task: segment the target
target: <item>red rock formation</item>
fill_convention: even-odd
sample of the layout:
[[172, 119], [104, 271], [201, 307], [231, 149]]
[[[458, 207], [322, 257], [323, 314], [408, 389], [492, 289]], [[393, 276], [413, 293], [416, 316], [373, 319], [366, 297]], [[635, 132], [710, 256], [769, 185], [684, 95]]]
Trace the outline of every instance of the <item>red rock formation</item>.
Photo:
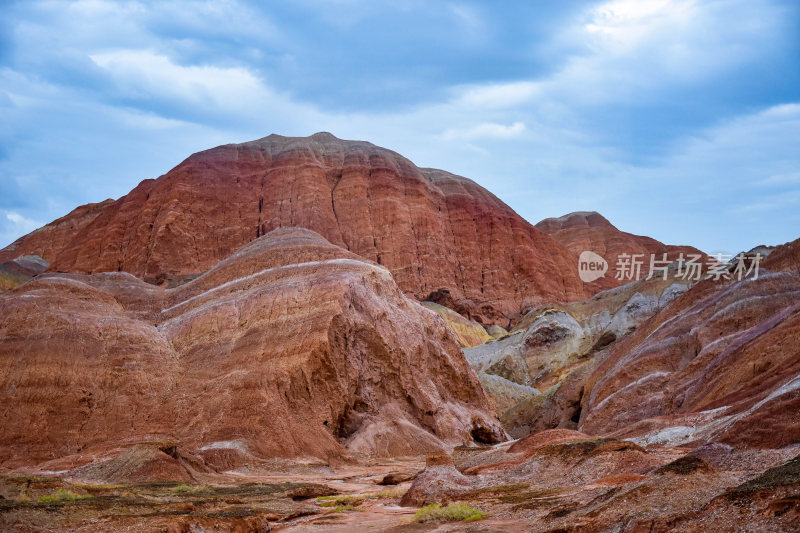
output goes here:
[[751, 446], [778, 447], [800, 440], [800, 427], [796, 415], [800, 406], [800, 360], [797, 356], [797, 340], [800, 336], [800, 276], [762, 271], [758, 279], [727, 283], [708, 280], [699, 283], [652, 318], [631, 335], [610, 347], [608, 356], [597, 366], [588, 380], [579, 429], [586, 432], [639, 438], [641, 442], [662, 442], [683, 443], [719, 441]]
[[761, 265], [763, 268], [775, 271], [780, 271], [800, 273], [800, 239], [789, 242], [777, 247], [771, 251]]
[[493, 442], [504, 437], [477, 380], [444, 323], [434, 313], [402, 295], [387, 270], [329, 243], [311, 231], [293, 228], [274, 231], [249, 244], [195, 280], [174, 289], [152, 286], [124, 273], [94, 274], [47, 274], [0, 296], [0, 462], [6, 466], [30, 465], [68, 455], [82, 463], [93, 451], [157, 440], [175, 441], [180, 450], [200, 454], [211, 466], [222, 460], [226, 468], [268, 457], [313, 456], [327, 458], [351, 452], [373, 455], [407, 455], [474, 440]]
[[519, 313], [524, 307], [547, 301], [582, 299], [585, 289], [578, 279], [573, 257], [553, 239], [532, 227], [499, 199], [470, 180], [438, 170], [419, 168], [398, 154], [365, 142], [343, 141], [325, 132], [304, 139], [272, 135], [253, 142], [222, 146], [193, 155], [158, 180], [146, 180], [120, 200], [85, 207], [22, 238], [0, 253], [0, 262], [25, 253], [36, 253], [51, 262], [53, 270], [80, 272], [127, 271], [149, 282], [160, 282], [173, 276], [204, 272], [252, 240], [278, 227], [297, 226], [314, 230], [331, 242], [388, 268], [401, 288], [421, 299], [443, 288], [457, 304], [441, 303], [485, 324]]
[[705, 262], [706, 255], [693, 247], [667, 245], [649, 237], [636, 235], [620, 231], [598, 212], [575, 212], [556, 218], [549, 218], [536, 223], [536, 228], [548, 234], [572, 252], [577, 264], [577, 257], [584, 251], [592, 251], [600, 255], [608, 262], [609, 270], [604, 277], [587, 284], [587, 289], [590, 294], [627, 283], [630, 279], [621, 280], [615, 279], [616, 267], [620, 254], [642, 254], [641, 276], [646, 276], [649, 271], [651, 254], [655, 254], [655, 260], [661, 260], [665, 252], [668, 260], [676, 261], [682, 252], [686, 258], [691, 254], [699, 254]]

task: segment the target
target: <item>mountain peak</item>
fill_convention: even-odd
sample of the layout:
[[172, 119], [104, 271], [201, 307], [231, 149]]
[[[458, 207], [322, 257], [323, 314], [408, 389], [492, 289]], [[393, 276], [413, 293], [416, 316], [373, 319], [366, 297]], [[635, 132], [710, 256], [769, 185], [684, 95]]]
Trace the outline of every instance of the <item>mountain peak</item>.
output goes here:
[[342, 140], [329, 132], [325, 131], [320, 131], [310, 136], [310, 138], [316, 141], [320, 142], [338, 140]]
[[606, 218], [596, 211], [577, 211], [558, 217], [547, 218], [536, 224], [536, 228], [547, 233], [551, 233], [569, 228], [584, 227], [594, 228], [603, 227], [615, 227]]

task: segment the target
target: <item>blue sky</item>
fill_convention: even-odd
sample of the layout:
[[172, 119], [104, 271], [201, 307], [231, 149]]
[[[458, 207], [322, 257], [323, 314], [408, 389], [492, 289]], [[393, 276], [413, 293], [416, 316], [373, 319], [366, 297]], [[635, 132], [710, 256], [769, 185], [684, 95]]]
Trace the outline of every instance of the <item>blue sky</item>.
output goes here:
[[0, 1], [0, 247], [84, 203], [122, 196], [143, 179], [157, 177], [194, 152], [225, 143], [250, 140], [274, 133], [299, 136], [327, 130], [342, 138], [366, 140], [396, 150], [420, 165], [441, 168], [478, 180], [531, 222], [577, 210], [598, 210], [623, 230], [652, 236], [669, 243], [695, 245], [709, 252], [736, 252], [762, 243], [777, 244], [800, 237], [800, 4], [791, 0], [652, 0], [503, 2], [330, 0], [113, 2], [101, 0]]

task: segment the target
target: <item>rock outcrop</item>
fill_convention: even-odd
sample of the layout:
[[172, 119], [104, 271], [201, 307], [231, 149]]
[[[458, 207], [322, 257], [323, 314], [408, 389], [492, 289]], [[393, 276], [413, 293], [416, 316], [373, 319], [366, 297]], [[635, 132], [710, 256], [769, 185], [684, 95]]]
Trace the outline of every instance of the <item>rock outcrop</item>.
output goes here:
[[495, 339], [490, 335], [482, 325], [473, 320], [467, 319], [451, 309], [436, 303], [423, 300], [422, 305], [435, 312], [442, 318], [454, 334], [461, 347], [473, 347]]
[[[53, 270], [86, 273], [126, 271], [152, 283], [181, 281], [183, 276], [201, 274], [247, 243], [276, 228], [292, 226], [313, 229], [332, 243], [388, 268], [401, 288], [421, 300], [434, 300], [488, 326], [493, 323], [504, 324], [524, 308], [544, 302], [582, 299], [586, 294], [568, 250], [528, 223], [499, 199], [469, 179], [435, 169], [421, 169], [399, 154], [366, 142], [340, 140], [325, 132], [304, 139], [272, 135], [256, 141], [219, 147], [195, 154], [157, 180], [146, 180], [121, 199], [86, 206], [22, 238], [0, 252], [0, 262], [22, 254], [37, 254], [51, 262]], [[428, 296], [444, 291], [454, 303], [442, 302]]]
[[[464, 350], [466, 357], [478, 374], [485, 389], [494, 400], [498, 415], [509, 433], [515, 437], [554, 427], [575, 428], [579, 421], [584, 382], [595, 367], [604, 349], [628, 335], [689, 288], [689, 282], [674, 278], [674, 270], [666, 279], [645, 279], [599, 293], [586, 301], [537, 307], [528, 312], [515, 326], [510, 335], [498, 340]], [[542, 391], [541, 395], [508, 394], [512, 387]], [[502, 386], [500, 380], [511, 381]]]
[[388, 270], [328, 242], [310, 230], [284, 228], [255, 240], [196, 279], [173, 289], [153, 286], [125, 273], [88, 274], [46, 274], [0, 296], [0, 426], [0, 462], [9, 468], [65, 458], [65, 465], [75, 464], [144, 442], [173, 441], [178, 454], [194, 454], [211, 467], [233, 468], [269, 457], [341, 457], [348, 454], [398, 456], [422, 453], [468, 442], [497, 442], [505, 437], [476, 378], [444, 323], [432, 312], [402, 295]]
[[762, 267], [769, 270], [776, 271], [792, 272], [800, 274], [800, 239], [798, 239], [776, 247], [767, 254], [761, 254], [767, 258], [763, 262]]

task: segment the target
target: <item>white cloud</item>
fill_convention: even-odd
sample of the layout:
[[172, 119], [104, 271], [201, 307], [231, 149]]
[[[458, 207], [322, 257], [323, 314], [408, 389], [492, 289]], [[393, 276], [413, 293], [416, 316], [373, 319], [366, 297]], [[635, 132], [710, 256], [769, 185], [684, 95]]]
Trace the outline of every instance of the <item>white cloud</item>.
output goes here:
[[771, 175], [760, 182], [761, 185], [770, 186], [777, 186], [796, 185], [800, 186], [800, 172], [788, 172], [784, 173]]
[[705, 3], [689, 0], [615, 0], [601, 5], [586, 13], [583, 24], [566, 29], [559, 39], [584, 47], [587, 53], [572, 56], [558, 72], [541, 82], [540, 92], [545, 98], [556, 99], [576, 105], [589, 106], [657, 100], [674, 88], [697, 85], [755, 60], [777, 46], [774, 31], [780, 24], [780, 12], [759, 1], [741, 0]]
[[15, 232], [19, 234], [29, 233], [31, 231], [43, 225], [42, 223], [26, 217], [14, 211], [4, 210], [0, 210], [4, 215], [6, 220], [11, 223], [12, 228], [8, 229], [4, 228], [6, 232]]
[[263, 99], [270, 93], [257, 77], [244, 68], [224, 68], [213, 66], [186, 66], [176, 65], [167, 57], [148, 50], [121, 50], [90, 55], [95, 64], [108, 71], [126, 92], [132, 97], [157, 96], [164, 96], [192, 101], [199, 104], [213, 105], [224, 108], [237, 107], [248, 101]]
[[460, 89], [461, 94], [456, 99], [456, 104], [471, 107], [492, 109], [513, 107], [530, 102], [537, 94], [538, 84], [530, 81], [520, 81], [508, 83], [477, 85]]
[[508, 125], [492, 123], [483, 123], [464, 129], [449, 129], [444, 132], [443, 137], [446, 140], [454, 140], [461, 139], [465, 140], [488, 139], [507, 139], [520, 136], [525, 130], [525, 124], [518, 121]]

